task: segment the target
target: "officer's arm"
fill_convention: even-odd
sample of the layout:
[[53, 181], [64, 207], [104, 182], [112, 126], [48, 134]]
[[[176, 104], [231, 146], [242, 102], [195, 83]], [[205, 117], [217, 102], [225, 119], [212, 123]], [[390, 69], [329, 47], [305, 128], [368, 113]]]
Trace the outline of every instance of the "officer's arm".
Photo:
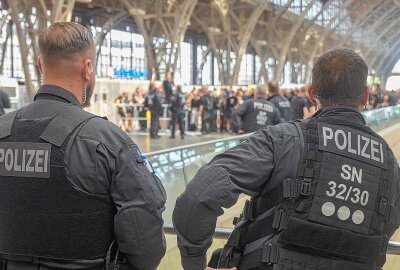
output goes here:
[[163, 233], [163, 226], [162, 213], [165, 208], [165, 191], [161, 183], [151, 170], [151, 166], [146, 166], [146, 161], [142, 158], [137, 146], [129, 139], [119, 151], [116, 161], [116, 165], [115, 176], [111, 188], [111, 195], [117, 207], [117, 213], [114, 219], [114, 227], [117, 241], [121, 251], [126, 254], [130, 263], [136, 268], [142, 270], [156, 269], [165, 252], [166, 247], [165, 240]]
[[208, 164], [202, 167], [191, 182], [188, 185], [186, 190], [177, 200], [173, 215], [173, 220], [178, 238], [178, 244], [182, 258], [182, 264], [185, 270], [203, 270], [206, 265], [206, 251], [210, 247], [218, 216], [223, 214], [223, 208], [229, 208], [235, 204], [240, 194], [256, 195], [261, 189], [269, 177], [274, 165], [272, 150], [273, 144], [267, 128], [256, 133], [247, 140], [233, 149], [217, 156]]

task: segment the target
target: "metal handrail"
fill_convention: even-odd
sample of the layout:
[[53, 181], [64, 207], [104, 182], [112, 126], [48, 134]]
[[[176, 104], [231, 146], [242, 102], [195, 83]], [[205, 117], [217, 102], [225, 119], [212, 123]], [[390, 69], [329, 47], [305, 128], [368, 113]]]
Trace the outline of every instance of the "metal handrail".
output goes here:
[[247, 133], [247, 134], [231, 136], [229, 137], [212, 140], [191, 144], [176, 147], [167, 149], [150, 152], [145, 154], [147, 157], [150, 156], [158, 155], [167, 153], [181, 150], [191, 148], [198, 147], [206, 145], [215, 143], [228, 141], [232, 140], [236, 140], [243, 139], [248, 137], [253, 133]]
[[[231, 233], [232, 233], [233, 229], [229, 228], [216, 228], [216, 229], [214, 233], [214, 238], [221, 239], [226, 239], [226, 241]], [[400, 255], [400, 242], [393, 241], [389, 241], [387, 250], [387, 254], [394, 255]], [[176, 235], [176, 232], [173, 226], [164, 226], [164, 232], [167, 234], [172, 235]]]

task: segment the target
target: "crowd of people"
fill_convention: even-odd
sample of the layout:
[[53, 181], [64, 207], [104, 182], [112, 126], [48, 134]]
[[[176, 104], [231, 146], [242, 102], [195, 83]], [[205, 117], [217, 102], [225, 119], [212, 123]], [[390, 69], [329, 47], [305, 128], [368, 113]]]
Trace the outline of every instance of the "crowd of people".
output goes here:
[[[146, 118], [146, 113], [148, 109], [151, 115], [150, 134], [153, 139], [159, 138], [158, 132], [160, 125], [160, 116], [164, 116], [171, 120], [164, 125], [171, 130], [171, 138], [175, 138], [176, 125], [179, 125], [181, 137], [184, 137], [185, 121], [187, 121], [187, 130], [196, 131], [206, 134], [214, 132], [237, 134], [252, 132], [265, 126], [308, 117], [316, 111], [316, 106], [309, 98], [307, 85], [295, 88], [280, 87], [278, 81], [270, 81], [265, 86], [261, 85], [254, 87], [232, 89], [223, 87], [219, 90], [205, 86], [195, 87], [189, 92], [183, 94], [181, 86], [174, 86], [171, 75], [169, 72], [166, 79], [159, 87], [156, 83], [151, 82], [147, 91], [138, 86], [132, 94], [124, 92], [115, 100], [120, 118], [120, 127], [127, 132], [134, 130], [132, 118], [136, 107], [135, 117], [140, 117], [137, 129], [143, 131], [147, 129]], [[396, 105], [399, 101], [399, 92], [393, 91], [381, 91], [378, 85], [373, 85], [371, 89], [370, 99], [365, 109], [367, 110]], [[257, 99], [268, 105], [273, 106], [278, 113], [279, 122], [271, 119], [267, 112], [258, 113], [258, 109], [250, 111], [249, 106], [259, 106], [252, 103]], [[249, 126], [254, 117], [254, 127], [245, 127], [245, 123]]]

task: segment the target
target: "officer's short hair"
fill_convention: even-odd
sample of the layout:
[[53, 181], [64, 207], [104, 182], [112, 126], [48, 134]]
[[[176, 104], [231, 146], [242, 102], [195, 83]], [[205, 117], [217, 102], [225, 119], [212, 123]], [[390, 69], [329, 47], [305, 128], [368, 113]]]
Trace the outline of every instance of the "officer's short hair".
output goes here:
[[255, 96], [266, 96], [268, 91], [267, 86], [265, 85], [257, 85], [256, 89], [255, 90]]
[[278, 93], [279, 91], [279, 82], [272, 80], [273, 81], [269, 81], [268, 84], [268, 89], [270, 93]]
[[94, 45], [93, 35], [90, 30], [81, 24], [70, 22], [56, 22], [51, 25], [40, 33], [38, 41], [40, 52], [44, 62], [55, 62], [60, 60], [66, 60], [80, 53], [83, 53]]
[[312, 85], [315, 96], [323, 106], [327, 106], [340, 104], [354, 106], [358, 106], [359, 97], [364, 93], [367, 85], [368, 67], [364, 60], [353, 50], [346, 48], [339, 47], [327, 51], [315, 60], [312, 72]]

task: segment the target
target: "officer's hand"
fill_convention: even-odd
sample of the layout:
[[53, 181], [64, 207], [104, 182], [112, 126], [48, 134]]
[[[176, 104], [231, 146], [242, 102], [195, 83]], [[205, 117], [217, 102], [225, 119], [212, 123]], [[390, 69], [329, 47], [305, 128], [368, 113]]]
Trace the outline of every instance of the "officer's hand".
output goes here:
[[[224, 269], [220, 268], [218, 269], [221, 270], [238, 270], [236, 269], [238, 268], [234, 267], [229, 269], [227, 268], [222, 268]], [[205, 269], [203, 270], [219, 270], [214, 268], [209, 267], [208, 267]]]

